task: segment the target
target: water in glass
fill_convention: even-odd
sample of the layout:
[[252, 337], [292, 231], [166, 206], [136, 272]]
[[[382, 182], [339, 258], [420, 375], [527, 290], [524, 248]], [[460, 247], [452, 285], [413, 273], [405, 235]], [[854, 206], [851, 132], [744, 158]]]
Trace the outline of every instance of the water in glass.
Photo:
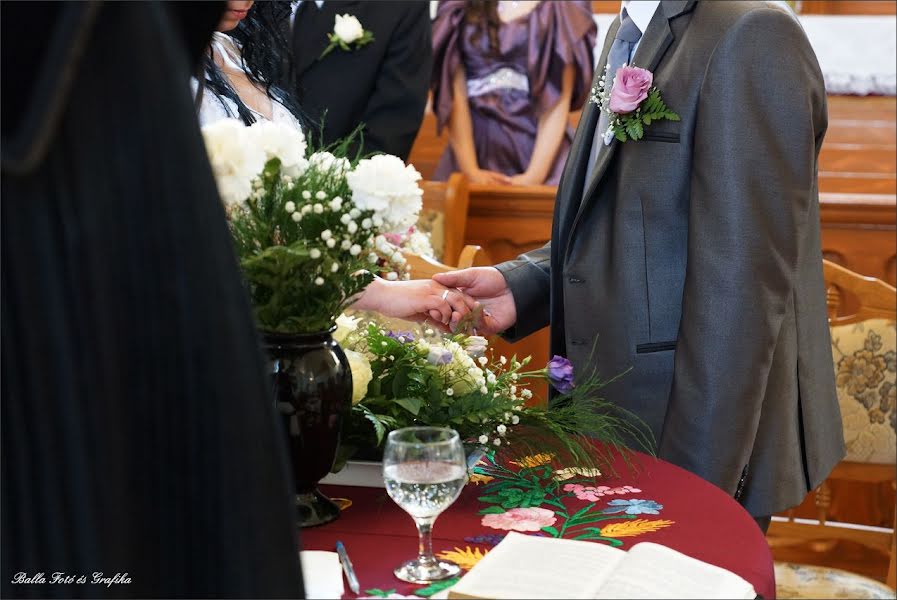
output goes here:
[[464, 451], [457, 432], [448, 428], [413, 427], [392, 431], [388, 437], [384, 455], [383, 474], [387, 492], [399, 506], [413, 517], [419, 532], [419, 550], [417, 559], [406, 562], [393, 572], [400, 580], [418, 583], [424, 583], [448, 578], [458, 574], [461, 568], [449, 561], [439, 560], [433, 555], [431, 535], [433, 524], [438, 516], [456, 500], [467, 479], [467, 472]]

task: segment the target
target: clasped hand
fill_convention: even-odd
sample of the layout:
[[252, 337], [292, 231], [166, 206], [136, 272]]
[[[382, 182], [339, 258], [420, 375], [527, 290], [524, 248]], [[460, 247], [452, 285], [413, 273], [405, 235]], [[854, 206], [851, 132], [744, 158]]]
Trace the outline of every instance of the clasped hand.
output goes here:
[[375, 311], [389, 317], [428, 322], [443, 331], [455, 332], [464, 318], [472, 318], [470, 328], [483, 335], [489, 335], [503, 331], [516, 322], [516, 310], [512, 294], [500, 272], [493, 267], [477, 267], [435, 275], [432, 280], [391, 281], [377, 279], [369, 285], [360, 299], [353, 305], [354, 309]]

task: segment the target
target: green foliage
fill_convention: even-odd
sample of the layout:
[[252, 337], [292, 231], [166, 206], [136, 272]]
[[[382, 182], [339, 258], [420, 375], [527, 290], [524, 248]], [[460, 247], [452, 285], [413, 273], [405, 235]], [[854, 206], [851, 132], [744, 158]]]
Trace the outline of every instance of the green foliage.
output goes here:
[[[280, 160], [273, 157], [265, 166], [250, 197], [243, 204], [229, 208], [229, 226], [259, 327], [263, 330], [284, 333], [312, 333], [331, 329], [336, 316], [361, 293], [374, 277], [370, 272], [373, 237], [377, 232], [375, 227], [360, 227], [361, 223], [373, 216], [373, 211], [362, 211], [353, 204], [344, 169], [337, 165], [335, 169], [313, 161], [299, 177], [292, 179], [282, 172]], [[334, 150], [338, 158], [344, 157], [350, 138]], [[329, 247], [326, 237], [333, 240]]]
[[[636, 417], [599, 398], [600, 390], [606, 383], [596, 376], [584, 377], [572, 391], [555, 399], [549, 409], [544, 403], [535, 405], [528, 384], [547, 377], [546, 369], [525, 371], [529, 361], [497, 357], [473, 359], [464, 349], [484, 343], [482, 339], [460, 334], [443, 337], [431, 331], [401, 334], [386, 332], [375, 320], [343, 339], [343, 347], [362, 354], [370, 363], [373, 376], [364, 399], [354, 407], [343, 435], [343, 444], [354, 449], [381, 447], [386, 432], [398, 428], [420, 425], [444, 426], [454, 428], [468, 446], [483, 445], [510, 458], [541, 452], [554, 452], [576, 466], [612, 471], [612, 448], [625, 453], [628, 444], [635, 444], [638, 449], [651, 453], [655, 445], [649, 429]], [[532, 485], [507, 486], [496, 491], [496, 502], [503, 506], [518, 505], [537, 506], [541, 501], [541, 488], [533, 480]], [[531, 477], [551, 478], [550, 470], [530, 472]], [[594, 447], [594, 439], [602, 440], [608, 448]]]
[[639, 141], [644, 135], [644, 128], [650, 125], [653, 121], [663, 120], [680, 121], [679, 115], [669, 109], [663, 101], [657, 87], [651, 87], [647, 97], [636, 110], [628, 114], [614, 116], [611, 121], [611, 125], [614, 136], [623, 143], [630, 139]]

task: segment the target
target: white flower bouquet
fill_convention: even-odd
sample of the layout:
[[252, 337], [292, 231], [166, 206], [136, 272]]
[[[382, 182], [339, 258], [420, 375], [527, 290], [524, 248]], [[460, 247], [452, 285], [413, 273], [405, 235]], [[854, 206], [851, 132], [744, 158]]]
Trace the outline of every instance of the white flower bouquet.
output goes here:
[[232, 235], [260, 329], [280, 333], [315, 333], [330, 330], [337, 315], [361, 293], [374, 277], [373, 272], [384, 272], [392, 280], [403, 276], [405, 261], [399, 248], [386, 237], [406, 231], [416, 222], [421, 206], [420, 173], [394, 156], [380, 155], [354, 162], [345, 155], [351, 138], [327, 150], [310, 153], [301, 130], [271, 122], [260, 122], [248, 127], [235, 120], [222, 120], [202, 128], [207, 148], [226, 211]]

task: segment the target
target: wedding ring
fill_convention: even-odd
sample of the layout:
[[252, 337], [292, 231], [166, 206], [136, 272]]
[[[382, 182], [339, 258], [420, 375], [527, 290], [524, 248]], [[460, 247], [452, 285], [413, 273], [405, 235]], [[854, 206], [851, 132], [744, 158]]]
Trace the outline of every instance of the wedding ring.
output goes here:
[[448, 295], [449, 291], [447, 288], [443, 293], [441, 297], [442, 300], [446, 300]]

